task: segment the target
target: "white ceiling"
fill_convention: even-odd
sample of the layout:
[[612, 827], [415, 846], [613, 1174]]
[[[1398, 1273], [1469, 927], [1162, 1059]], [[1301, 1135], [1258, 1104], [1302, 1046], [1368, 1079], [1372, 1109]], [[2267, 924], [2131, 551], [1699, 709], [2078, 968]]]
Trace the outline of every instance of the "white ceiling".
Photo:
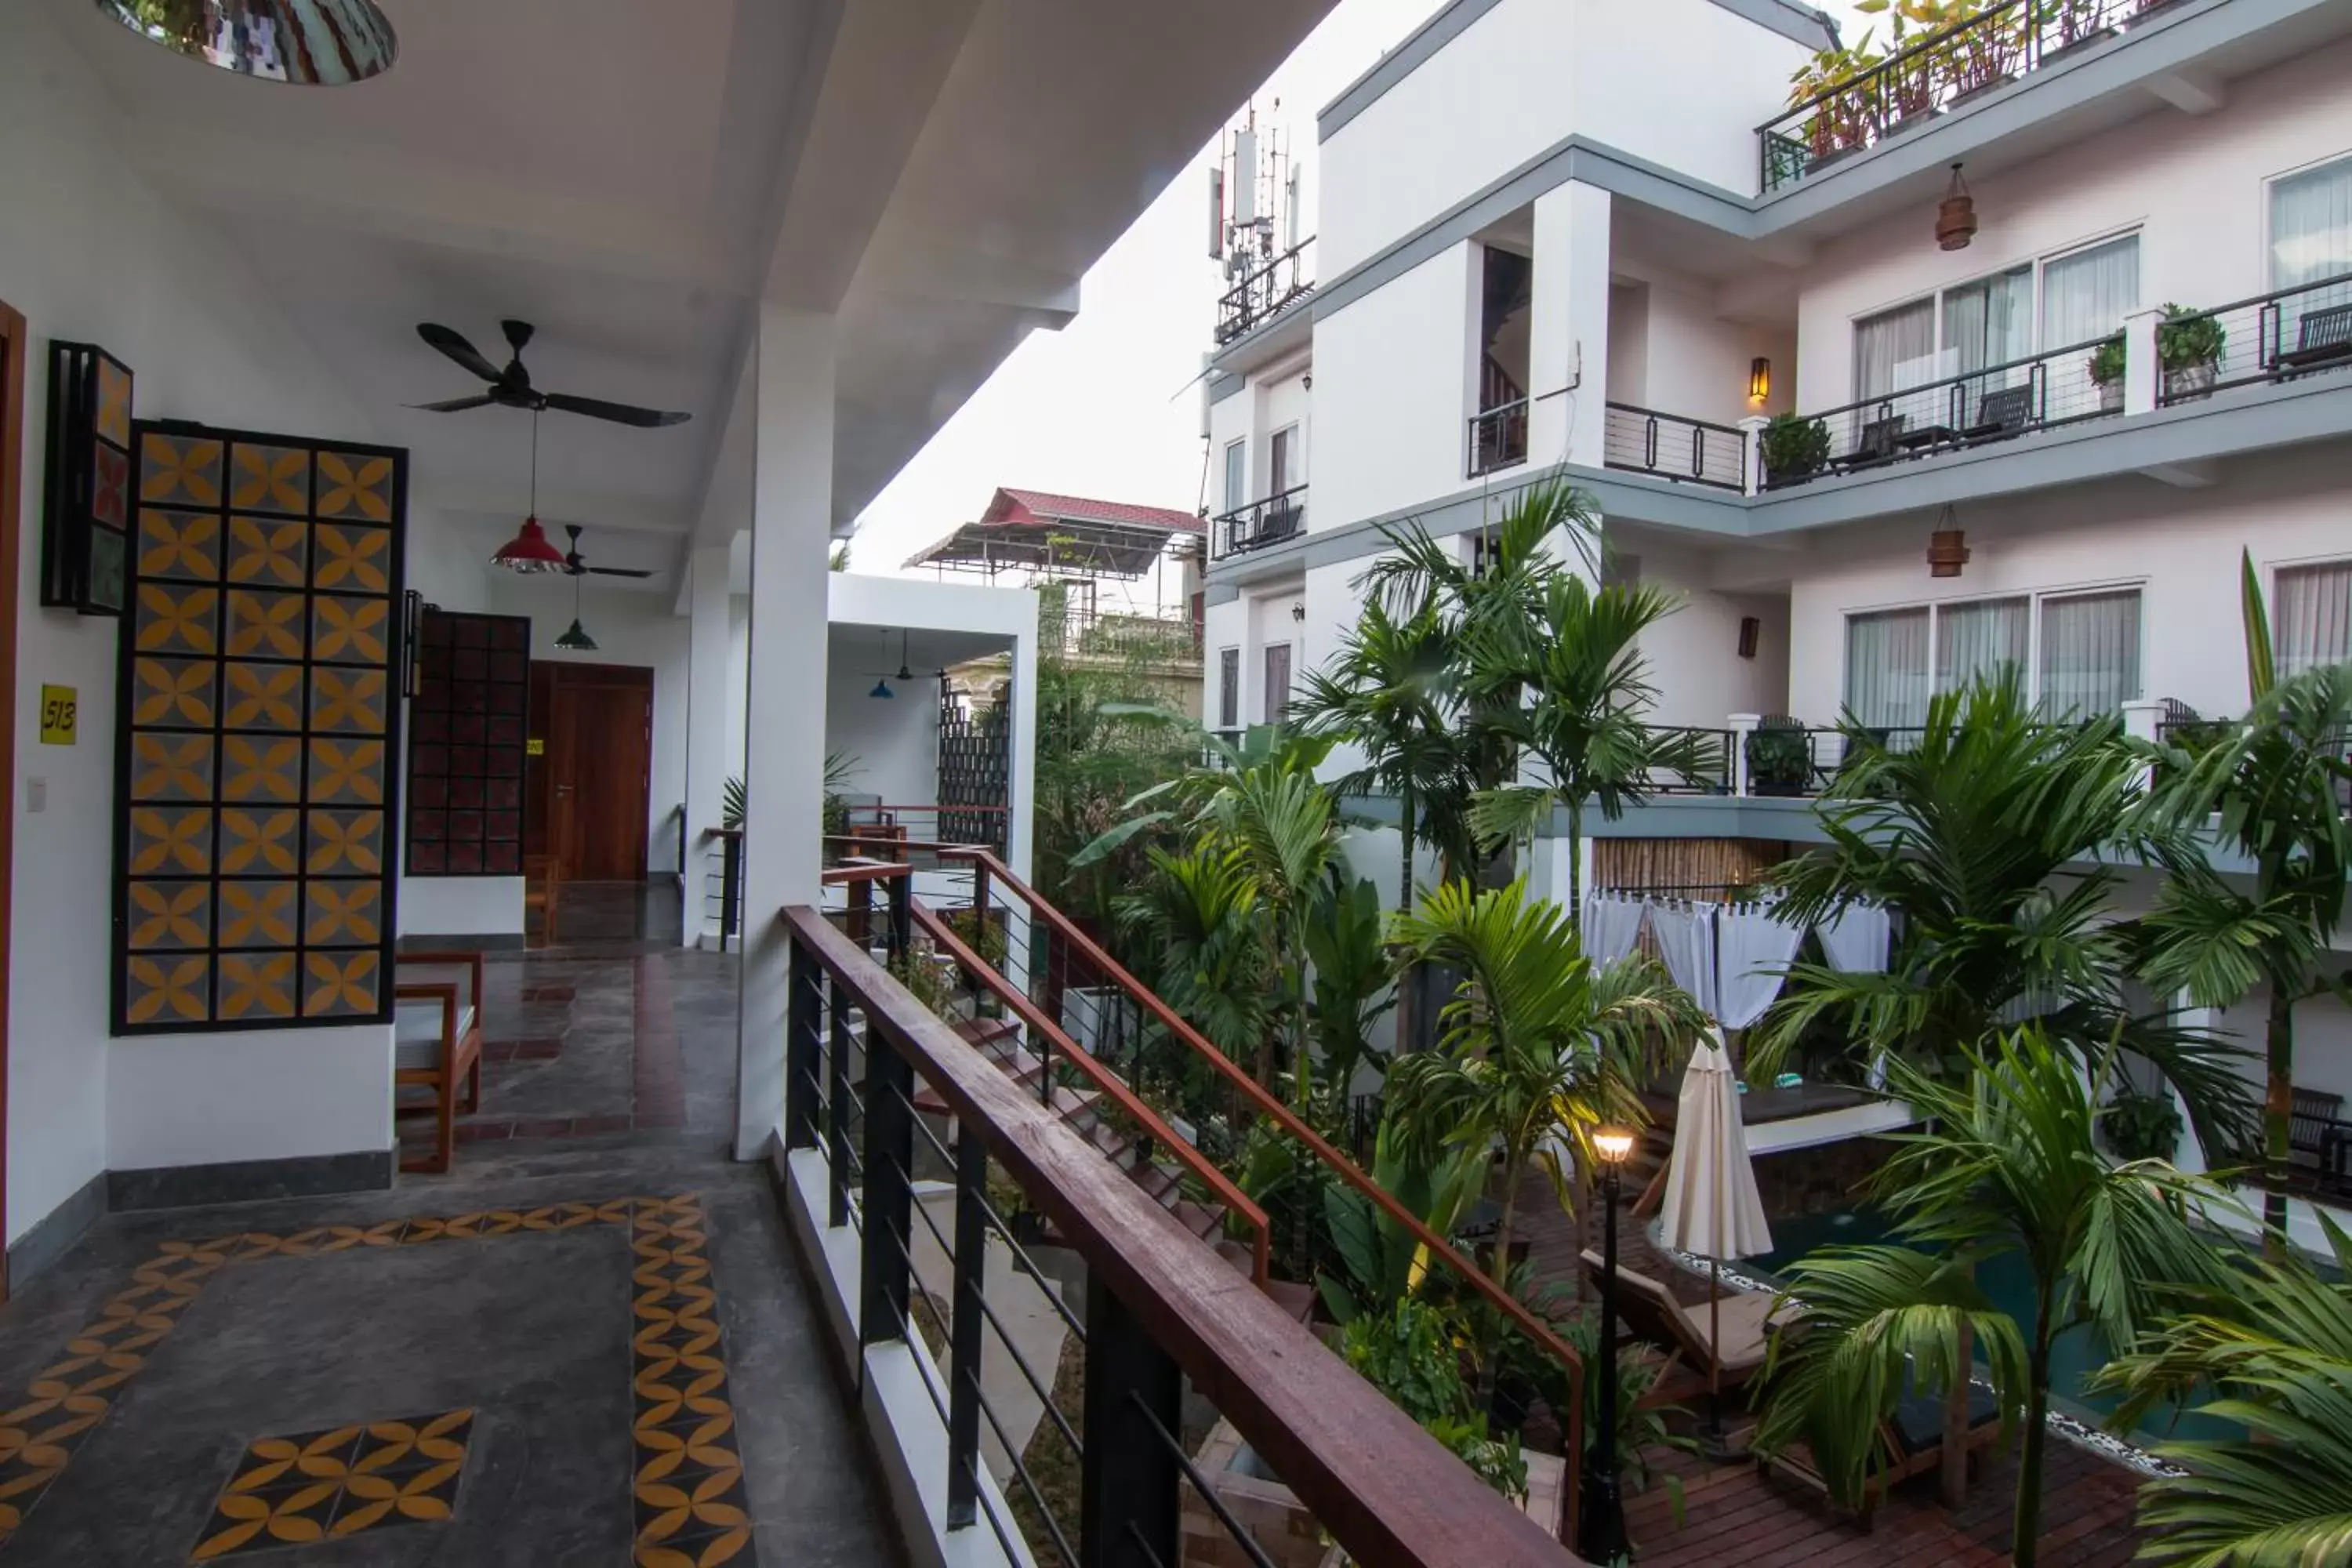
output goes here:
[[495, 407], [447, 416], [403, 405], [472, 395], [480, 384], [415, 338], [418, 321], [448, 324], [503, 363], [499, 319], [516, 315], [539, 329], [525, 358], [540, 388], [691, 412], [688, 426], [647, 432], [558, 414], [542, 420], [539, 512], [551, 524], [586, 523], [592, 560], [663, 568], [667, 589], [688, 534], [719, 543], [744, 525], [750, 420], [731, 421], [755, 299], [839, 310], [843, 321], [835, 513], [845, 525], [1030, 331], [1070, 319], [1083, 272], [1328, 8], [1321, 0], [380, 0], [400, 36], [399, 63], [384, 77], [347, 88], [296, 89], [207, 70], [136, 38], [83, 0], [40, 0], [56, 11], [115, 94], [128, 145], [156, 190], [217, 218], [312, 352], [334, 364], [383, 439], [411, 447], [414, 497], [495, 546], [528, 499], [530, 416]]

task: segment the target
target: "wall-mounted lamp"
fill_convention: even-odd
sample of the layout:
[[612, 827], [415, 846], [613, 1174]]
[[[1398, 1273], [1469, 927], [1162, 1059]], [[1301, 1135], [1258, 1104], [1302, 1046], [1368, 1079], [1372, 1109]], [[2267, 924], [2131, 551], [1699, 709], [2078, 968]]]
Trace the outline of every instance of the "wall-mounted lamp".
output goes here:
[[1306, 618], [1307, 613], [1303, 601], [1294, 602], [1291, 610], [1291, 616], [1295, 623], [1303, 623]]
[[1313, 375], [1310, 371], [1302, 375], [1302, 389], [1311, 392], [1313, 384]]
[[1760, 405], [1770, 395], [1771, 363], [1768, 357], [1756, 357], [1751, 363], [1748, 392], [1750, 402]]
[[1739, 623], [1737, 648], [1738, 656], [1745, 660], [1757, 658], [1760, 635], [1760, 617], [1751, 616], [1742, 617]]

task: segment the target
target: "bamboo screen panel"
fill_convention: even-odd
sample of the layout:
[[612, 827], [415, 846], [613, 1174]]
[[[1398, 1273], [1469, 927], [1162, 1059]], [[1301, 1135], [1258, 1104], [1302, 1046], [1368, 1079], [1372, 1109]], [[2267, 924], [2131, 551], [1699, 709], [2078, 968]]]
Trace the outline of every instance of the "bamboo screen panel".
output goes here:
[[398, 669], [405, 457], [400, 450], [144, 422], [136, 427], [137, 505], [119, 679], [112, 1026], [121, 1035], [390, 1021], [395, 887], [387, 840], [397, 807]]

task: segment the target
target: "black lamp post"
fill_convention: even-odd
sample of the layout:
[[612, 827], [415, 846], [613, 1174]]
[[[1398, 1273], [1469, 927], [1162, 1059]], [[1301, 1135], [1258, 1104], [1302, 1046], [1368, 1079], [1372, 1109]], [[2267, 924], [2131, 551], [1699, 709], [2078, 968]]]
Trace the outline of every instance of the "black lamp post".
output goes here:
[[1621, 1187], [1620, 1171], [1635, 1145], [1634, 1132], [1624, 1128], [1602, 1127], [1593, 1131], [1592, 1143], [1601, 1166], [1604, 1238], [1598, 1365], [1587, 1372], [1600, 1380], [1597, 1439], [1585, 1472], [1579, 1553], [1594, 1563], [1612, 1563], [1625, 1554], [1626, 1543], [1615, 1447], [1617, 1422], [1616, 1310], [1617, 1215]]

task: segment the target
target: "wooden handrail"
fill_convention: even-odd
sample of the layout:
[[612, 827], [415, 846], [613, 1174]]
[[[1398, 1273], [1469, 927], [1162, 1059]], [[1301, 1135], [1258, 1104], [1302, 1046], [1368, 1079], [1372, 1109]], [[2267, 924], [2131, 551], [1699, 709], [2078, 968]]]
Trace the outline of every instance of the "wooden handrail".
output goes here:
[[1108, 1171], [1094, 1148], [978, 1054], [815, 910], [798, 905], [781, 911], [792, 941], [847, 992], [875, 1037], [900, 1053], [947, 1103], [963, 1130], [975, 1133], [1097, 1277], [1362, 1568], [1431, 1568], [1465, 1562], [1510, 1568], [1568, 1568], [1578, 1561], [1487, 1486], [1386, 1397], [1352, 1372], [1134, 1184]]
[[911, 865], [865, 859], [823, 868], [820, 878], [821, 884], [828, 887], [893, 880], [911, 876], [915, 868]]
[[[985, 868], [992, 885], [1005, 888], [1102, 974], [1118, 985], [1253, 1104], [1306, 1146], [1330, 1171], [1360, 1193], [1436, 1258], [1444, 1259], [1476, 1291], [1541, 1349], [1566, 1365], [1570, 1376], [1570, 1410], [1563, 1412], [1570, 1456], [1581, 1456], [1584, 1365], [1579, 1353], [1549, 1327], [1387, 1191], [1207, 1040], [1056, 908], [1038, 895], [988, 849], [973, 847], [921, 846], [899, 845], [900, 849], [936, 849], [945, 859], [965, 859]], [[1567, 1489], [1567, 1539], [1573, 1539], [1579, 1492], [1572, 1480]]]
[[1270, 1227], [1267, 1214], [1189, 1141], [1182, 1138], [1119, 1079], [1076, 1043], [1024, 993], [968, 945], [937, 912], [917, 900], [913, 906], [913, 920], [930, 939], [994, 994], [1029, 1027], [1047, 1037], [1055, 1051], [1090, 1081], [1097, 1090], [1187, 1169], [1199, 1177], [1228, 1209], [1238, 1213], [1255, 1227], [1252, 1281], [1263, 1287], [1270, 1279]]

